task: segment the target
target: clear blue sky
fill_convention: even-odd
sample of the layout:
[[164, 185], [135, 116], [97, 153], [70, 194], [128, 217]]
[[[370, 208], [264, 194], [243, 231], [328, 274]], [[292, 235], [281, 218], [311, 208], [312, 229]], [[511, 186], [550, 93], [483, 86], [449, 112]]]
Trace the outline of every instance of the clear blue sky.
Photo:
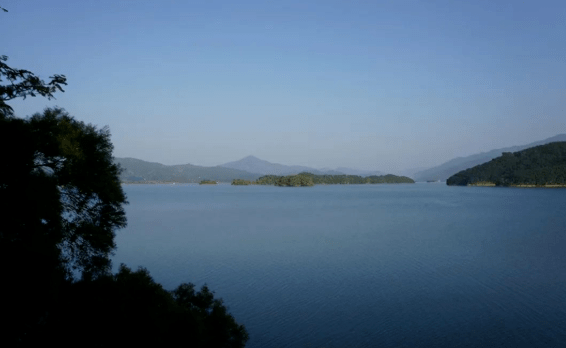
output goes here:
[[28, 69], [46, 80], [53, 74], [65, 74], [69, 80], [65, 93], [58, 93], [54, 101], [34, 97], [11, 103], [19, 116], [30, 115], [48, 106], [60, 105], [79, 120], [111, 128], [116, 157], [132, 157], [169, 164], [217, 165], [251, 155], [273, 162], [324, 167], [344, 166], [393, 172], [408, 168], [432, 166], [457, 157], [501, 147], [525, 144], [566, 132], [566, 1], [328, 1], [122, 1], [2, 0], [0, 4], [10, 12], [0, 13], [1, 47], [11, 67]]

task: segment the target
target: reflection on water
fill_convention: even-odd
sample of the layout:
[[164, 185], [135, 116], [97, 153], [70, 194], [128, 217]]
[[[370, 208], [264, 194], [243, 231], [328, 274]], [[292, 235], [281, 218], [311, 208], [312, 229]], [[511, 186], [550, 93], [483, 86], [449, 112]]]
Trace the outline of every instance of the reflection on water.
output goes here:
[[122, 262], [132, 267], [145, 265], [157, 281], [170, 288], [187, 281], [200, 285], [206, 283], [224, 300], [238, 321], [246, 326], [250, 334], [249, 347], [557, 347], [566, 342], [566, 200], [566, 190], [447, 187], [443, 185], [410, 184], [404, 185], [356, 185], [297, 188], [178, 185], [126, 185], [125, 189], [130, 204], [127, 208], [128, 228], [118, 233], [115, 267]]

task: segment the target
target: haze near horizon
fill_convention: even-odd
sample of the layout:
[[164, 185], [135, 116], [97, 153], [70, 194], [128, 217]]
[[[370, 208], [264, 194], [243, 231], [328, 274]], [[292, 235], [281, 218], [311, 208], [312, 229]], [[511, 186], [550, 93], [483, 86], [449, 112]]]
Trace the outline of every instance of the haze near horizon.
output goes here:
[[20, 118], [58, 104], [79, 120], [111, 128], [115, 157], [130, 157], [166, 164], [220, 165], [252, 155], [269, 162], [323, 168], [347, 167], [396, 173], [408, 168], [435, 166], [451, 159], [493, 149], [526, 144], [566, 132], [565, 101], [566, 93], [566, 3], [559, 1], [476, 1], [468, 3], [441, 1], [382, 1], [378, 2], [302, 1], [269, 2], [259, 1], [156, 2], [72, 1], [6, 1], [1, 4], [10, 12], [1, 14], [1, 24], [4, 28], [3, 46], [11, 67], [30, 70], [45, 80], [53, 74], [66, 74], [69, 85], [50, 102], [41, 97], [9, 102]]

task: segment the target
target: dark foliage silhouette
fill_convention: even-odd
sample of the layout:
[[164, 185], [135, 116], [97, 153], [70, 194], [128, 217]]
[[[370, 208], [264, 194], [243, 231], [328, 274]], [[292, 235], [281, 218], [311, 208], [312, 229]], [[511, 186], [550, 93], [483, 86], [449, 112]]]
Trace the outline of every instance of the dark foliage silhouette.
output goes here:
[[193, 347], [243, 347], [248, 337], [244, 327], [237, 324], [232, 316], [228, 314], [221, 300], [215, 299], [212, 292], [205, 286], [199, 291], [195, 291], [193, 284], [182, 284], [172, 291], [167, 291], [152, 279], [147, 270], [142, 268], [134, 272], [122, 265], [116, 275], [105, 275], [93, 280], [82, 280], [69, 285], [65, 290], [63, 298], [60, 302], [61, 310], [57, 311], [33, 342], [38, 344], [47, 339], [64, 346], [74, 346], [78, 341], [84, 347], [131, 346], [174, 346], [179, 345]]
[[108, 273], [110, 269], [110, 254], [114, 248], [114, 234], [116, 229], [125, 226], [126, 220], [122, 205], [127, 202], [118, 179], [119, 168], [112, 163], [110, 136], [107, 129], [98, 130], [93, 126], [76, 121], [60, 108], [46, 110], [27, 119], [20, 119], [12, 116], [0, 115], [0, 145], [3, 150], [3, 159], [0, 163], [0, 206], [2, 226], [0, 234], [0, 266], [4, 280], [12, 286], [3, 287], [3, 299], [7, 299], [7, 307], [2, 314], [8, 324], [9, 331], [19, 339], [33, 331], [33, 327], [44, 321], [53, 306], [64, 283], [72, 281], [75, 275], [91, 278]]
[[224, 305], [205, 287], [195, 293], [193, 284], [183, 284], [172, 292], [165, 291], [160, 284], [154, 282], [145, 269], [133, 272], [123, 265], [118, 274], [112, 276], [110, 256], [115, 247], [114, 238], [116, 230], [127, 225], [123, 205], [127, 203], [119, 180], [120, 168], [112, 160], [112, 146], [108, 127], [100, 129], [76, 120], [61, 108], [49, 108], [26, 119], [18, 118], [6, 102], [15, 98], [40, 95], [49, 98], [67, 82], [63, 75], [55, 75], [47, 84], [27, 70], [12, 69], [5, 64], [7, 57], [0, 56], [0, 82], [8, 81], [7, 85], [0, 85], [0, 146], [2, 150], [0, 165], [0, 271], [2, 276], [0, 318], [0, 347], [35, 347], [41, 345], [106, 347], [148, 344], [161, 345], [181, 345], [193, 347], [243, 347], [248, 338], [245, 328], [237, 324]]

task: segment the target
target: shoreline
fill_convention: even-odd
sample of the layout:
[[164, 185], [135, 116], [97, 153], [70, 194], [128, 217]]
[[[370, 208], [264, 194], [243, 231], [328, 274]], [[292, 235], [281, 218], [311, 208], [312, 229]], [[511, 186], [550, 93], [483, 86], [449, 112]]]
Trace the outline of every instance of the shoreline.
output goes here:
[[139, 184], [143, 185], [160, 184], [176, 185], [177, 184], [200, 184], [197, 182], [184, 182], [164, 181], [137, 181], [135, 182], [121, 182], [122, 185], [135, 185]]
[[518, 184], [516, 185], [509, 185], [509, 187], [528, 188], [566, 188], [566, 184], [554, 184], [540, 185], [522, 184]]
[[[526, 188], [566, 188], [566, 184], [547, 184], [543, 185], [527, 184], [520, 184], [502, 185], [498, 186], [494, 183], [490, 182], [480, 182], [478, 183], [468, 184], [465, 186], [472, 187], [505, 187]], [[458, 186], [456, 185], [447, 185], [450, 186]]]
[[[201, 184], [198, 182], [184, 182], [162, 181], [140, 181], [136, 182], [121, 182], [120, 185], [170, 185], [216, 185], [214, 184]], [[344, 184], [340, 183], [334, 184], [322, 183], [318, 184], [314, 184], [314, 186], [323, 186], [334, 185], [338, 186], [355, 185], [390, 185], [409, 184], [413, 183], [406, 183], [400, 182], [402, 183], [361, 183], [349, 184], [351, 183]], [[278, 185], [255, 184], [239, 184], [233, 185], [229, 182], [216, 182], [217, 185], [245, 186], [276, 186]]]
[[465, 186], [470, 186], [487, 187], [495, 187], [496, 185], [495, 183], [491, 182], [478, 182], [476, 183], [468, 184]]

